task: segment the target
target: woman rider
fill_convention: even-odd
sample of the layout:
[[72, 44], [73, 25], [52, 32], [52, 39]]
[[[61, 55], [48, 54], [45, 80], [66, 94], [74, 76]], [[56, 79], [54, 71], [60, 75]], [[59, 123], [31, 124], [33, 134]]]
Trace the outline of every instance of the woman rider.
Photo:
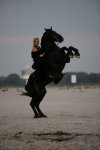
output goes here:
[[32, 49], [31, 56], [32, 57], [34, 62], [32, 66], [33, 70], [34, 68], [36, 71], [39, 66], [40, 61], [44, 55], [44, 53], [40, 47], [39, 44], [39, 38], [37, 37], [36, 36], [33, 40], [33, 45]]

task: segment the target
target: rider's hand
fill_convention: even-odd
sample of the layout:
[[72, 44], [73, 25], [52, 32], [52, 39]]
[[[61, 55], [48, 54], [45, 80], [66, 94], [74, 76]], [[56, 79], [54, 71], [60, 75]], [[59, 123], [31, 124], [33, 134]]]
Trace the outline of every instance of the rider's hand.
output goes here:
[[39, 55], [41, 57], [43, 57], [45, 52], [44, 53]]

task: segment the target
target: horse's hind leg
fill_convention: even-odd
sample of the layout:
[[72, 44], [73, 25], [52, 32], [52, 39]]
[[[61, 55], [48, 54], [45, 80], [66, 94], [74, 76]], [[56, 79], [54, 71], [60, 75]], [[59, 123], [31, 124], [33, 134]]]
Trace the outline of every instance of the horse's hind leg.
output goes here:
[[41, 110], [39, 107], [39, 105], [37, 105], [36, 108], [41, 118], [42, 117], [47, 117]]
[[39, 118], [40, 116], [37, 110], [36, 109], [35, 104], [34, 106], [33, 98], [30, 103], [30, 105], [35, 115], [34, 118]]
[[35, 105], [38, 112], [41, 118], [42, 117], [47, 117], [41, 110], [39, 106], [41, 101], [42, 101], [46, 93], [47, 92], [45, 88], [41, 89], [43, 90], [43, 95], [39, 97], [37, 104]]

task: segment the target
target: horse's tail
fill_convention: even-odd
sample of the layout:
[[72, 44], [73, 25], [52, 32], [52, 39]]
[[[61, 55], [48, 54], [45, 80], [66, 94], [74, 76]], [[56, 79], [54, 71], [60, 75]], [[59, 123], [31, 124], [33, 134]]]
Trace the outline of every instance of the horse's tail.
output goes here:
[[23, 96], [27, 96], [32, 97], [28, 92], [21, 92], [21, 94], [19, 95]]

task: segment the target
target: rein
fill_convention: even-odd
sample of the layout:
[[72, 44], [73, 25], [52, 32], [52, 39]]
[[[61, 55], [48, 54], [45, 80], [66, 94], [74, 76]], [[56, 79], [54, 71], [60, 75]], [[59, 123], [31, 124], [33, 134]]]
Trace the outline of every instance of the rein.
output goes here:
[[56, 44], [58, 47], [59, 42]]

